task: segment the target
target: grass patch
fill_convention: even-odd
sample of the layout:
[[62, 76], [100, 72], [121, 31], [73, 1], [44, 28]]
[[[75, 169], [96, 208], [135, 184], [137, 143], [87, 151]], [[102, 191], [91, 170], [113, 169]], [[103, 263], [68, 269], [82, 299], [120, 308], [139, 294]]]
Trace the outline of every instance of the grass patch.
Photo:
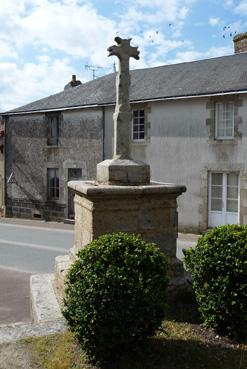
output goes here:
[[[111, 363], [109, 367], [113, 369], [247, 369], [247, 344], [241, 344], [234, 343], [227, 339], [218, 337], [211, 331], [204, 329], [200, 326], [191, 324], [172, 321], [165, 321], [156, 336], [145, 341], [142, 346], [135, 349], [126, 356], [120, 357], [118, 362]], [[44, 369], [99, 369], [99, 366], [89, 363], [85, 355], [81, 350], [76, 341], [71, 333], [68, 332], [39, 338], [32, 338], [25, 341], [29, 346], [33, 353], [34, 365], [40, 363]]]

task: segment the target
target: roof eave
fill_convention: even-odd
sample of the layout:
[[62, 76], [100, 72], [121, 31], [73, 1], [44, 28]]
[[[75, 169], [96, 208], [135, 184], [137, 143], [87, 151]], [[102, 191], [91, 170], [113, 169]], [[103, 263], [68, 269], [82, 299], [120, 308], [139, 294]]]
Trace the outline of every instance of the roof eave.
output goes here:
[[[243, 94], [247, 93], [247, 90], [233, 90], [229, 91], [215, 92], [205, 93], [201, 93], [189, 95], [185, 95], [177, 96], [179, 95], [172, 96], [152, 98], [130, 100], [130, 104], [136, 104], [148, 102], [152, 102], [172, 100], [190, 99], [197, 98], [216, 96], [221, 96], [237, 94]], [[97, 108], [105, 106], [114, 106], [116, 102], [112, 102], [108, 103], [92, 104], [85, 105], [71, 106], [55, 108], [47, 109], [28, 110], [26, 111], [10, 112], [0, 113], [1, 116], [24, 115], [29, 114], [47, 113], [57, 111], [61, 111], [76, 110], [90, 108]]]

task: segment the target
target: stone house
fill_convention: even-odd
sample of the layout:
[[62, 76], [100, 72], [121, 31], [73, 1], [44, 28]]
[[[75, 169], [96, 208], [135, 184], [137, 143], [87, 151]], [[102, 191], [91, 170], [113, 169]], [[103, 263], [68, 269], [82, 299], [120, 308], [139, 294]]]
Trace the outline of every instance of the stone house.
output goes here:
[[[235, 36], [235, 54], [228, 56], [198, 61], [137, 70], [131, 72], [131, 91], [130, 98], [133, 111], [133, 119], [131, 126], [132, 158], [150, 163], [151, 168], [151, 178], [156, 181], [169, 182], [186, 185], [188, 190], [179, 200], [179, 229], [187, 231], [203, 231], [212, 226], [228, 223], [247, 224], [247, 52], [247, 33]], [[38, 217], [49, 219], [65, 219], [73, 216], [71, 195], [67, 191], [67, 181], [72, 178], [95, 179], [96, 163], [112, 156], [113, 128], [113, 115], [115, 99], [115, 74], [110, 74], [32, 103], [3, 114], [6, 123], [5, 148], [6, 155], [5, 166], [5, 176], [6, 190], [5, 199], [7, 216]], [[14, 172], [15, 178], [14, 183], [8, 182], [8, 177]]]

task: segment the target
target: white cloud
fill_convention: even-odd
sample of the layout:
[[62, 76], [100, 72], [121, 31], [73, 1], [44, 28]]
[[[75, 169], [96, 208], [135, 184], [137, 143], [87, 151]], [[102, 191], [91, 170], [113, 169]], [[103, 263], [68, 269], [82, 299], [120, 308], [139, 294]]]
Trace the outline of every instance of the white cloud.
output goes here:
[[180, 63], [185, 62], [189, 62], [195, 60], [199, 60], [217, 57], [219, 57], [232, 54], [232, 48], [228, 47], [212, 47], [207, 50], [208, 51], [202, 52], [194, 50], [184, 51], [180, 51], [176, 53], [176, 57], [167, 61], [168, 64]]
[[247, 2], [246, 0], [242, 0], [242, 2], [241, 0], [237, 6], [236, 5], [235, 12], [242, 15], [247, 15]]
[[209, 18], [209, 24], [212, 26], [220, 25], [218, 24], [221, 22], [220, 18], [216, 17], [213, 17]]
[[[100, 15], [93, 6], [84, 2], [80, 6], [80, 2], [75, 0], [54, 1], [46, 0], [1, 0], [0, 4], [0, 19], [2, 24], [0, 40], [5, 36], [9, 41], [9, 48], [14, 47], [21, 51], [27, 45], [31, 45], [37, 49], [46, 47], [76, 57], [82, 58], [87, 57], [94, 63], [104, 65], [108, 64], [106, 49], [111, 41], [116, 32], [116, 25], [114, 21]], [[105, 58], [101, 57], [105, 54]]]
[[233, 7], [235, 4], [234, 5], [234, 0], [224, 0], [224, 2], [225, 6], [229, 7]]
[[234, 12], [240, 15], [246, 15], [247, 13], [247, 1], [245, 0], [236, 1], [232, 0], [224, 0], [224, 5], [229, 8], [232, 8]]
[[[101, 15], [89, 0], [0, 0], [0, 20], [2, 25], [0, 37], [0, 73], [3, 77], [0, 81], [0, 111], [12, 108], [62, 90], [72, 74], [76, 73], [73, 63], [82, 60], [81, 71], [86, 63], [98, 66], [112, 66], [114, 59], [107, 57], [107, 47], [113, 43], [113, 39], [117, 32], [122, 37], [133, 37], [132, 44], [138, 45], [141, 52], [141, 57], [139, 61], [131, 60], [131, 68], [141, 68], [159, 65], [167, 62], [181, 62], [227, 54], [225, 49], [211, 49], [204, 53], [195, 51], [191, 42], [187, 39], [182, 40], [181, 35], [193, 5], [197, 0], [131, 0], [119, 1], [126, 11], [112, 18]], [[221, 19], [212, 16], [208, 22], [212, 25], [216, 25]], [[85, 71], [78, 78], [84, 81], [90, 75]], [[170, 51], [177, 52], [172, 60], [168, 60], [168, 55]], [[29, 62], [25, 64], [26, 58], [25, 50], [29, 51]], [[4, 63], [6, 57], [11, 57], [12, 62]]]
[[9, 58], [15, 58], [17, 57], [17, 53], [14, 49], [11, 44], [4, 40], [1, 40], [0, 38], [0, 59]]
[[[50, 62], [47, 58], [45, 62], [33, 63], [28, 63], [22, 66], [19, 66], [15, 63], [0, 63], [0, 73], [1, 77], [0, 84], [0, 112], [8, 110], [35, 100], [63, 90], [65, 84], [68, 83], [74, 70], [70, 63], [70, 58], [59, 59]], [[84, 75], [78, 77], [79, 79], [84, 80]]]

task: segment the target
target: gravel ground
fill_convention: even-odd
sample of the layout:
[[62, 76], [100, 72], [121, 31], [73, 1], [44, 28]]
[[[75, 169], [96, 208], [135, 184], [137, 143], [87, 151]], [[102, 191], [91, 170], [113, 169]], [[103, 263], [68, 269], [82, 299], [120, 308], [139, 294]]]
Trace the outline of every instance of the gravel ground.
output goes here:
[[42, 369], [39, 365], [34, 363], [34, 360], [32, 360], [32, 354], [29, 349], [29, 346], [26, 344], [15, 342], [13, 343], [9, 343], [0, 345], [0, 369]]

